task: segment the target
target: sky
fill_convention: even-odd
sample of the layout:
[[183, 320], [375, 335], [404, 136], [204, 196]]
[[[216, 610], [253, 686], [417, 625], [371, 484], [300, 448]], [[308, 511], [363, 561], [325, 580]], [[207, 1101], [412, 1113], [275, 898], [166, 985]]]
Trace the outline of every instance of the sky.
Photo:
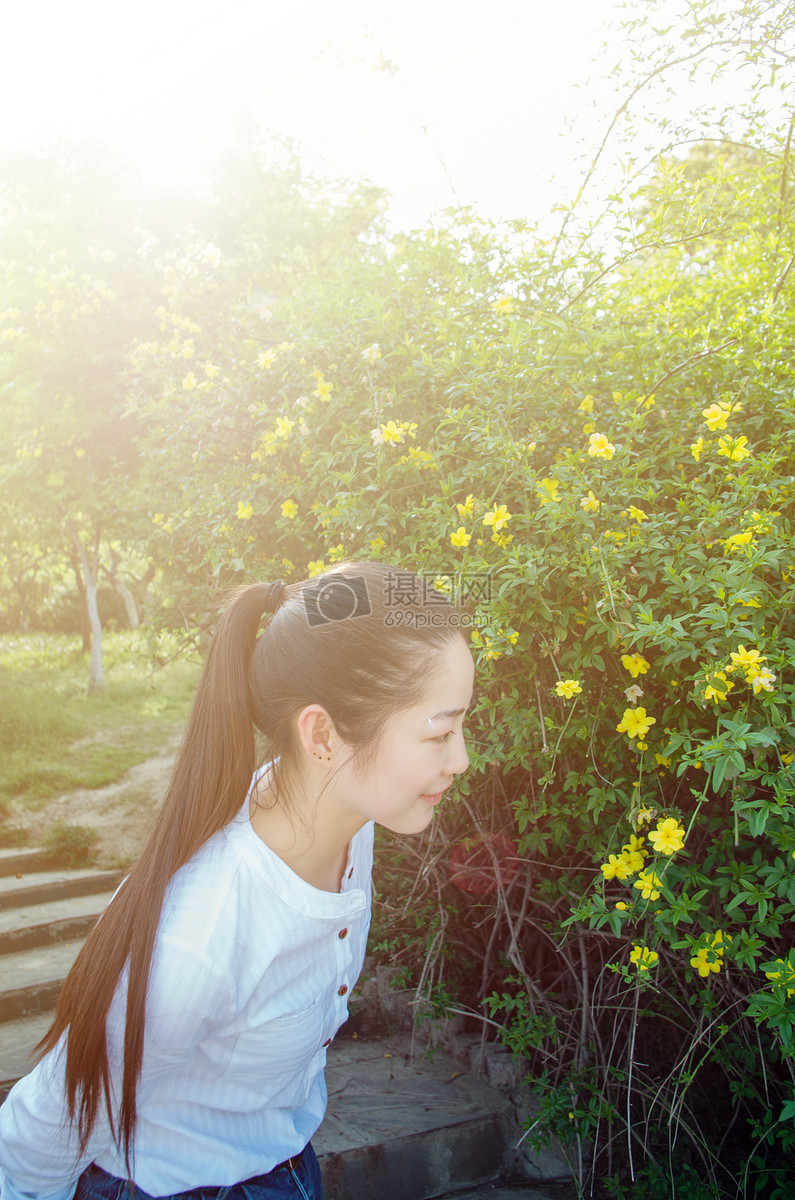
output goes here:
[[490, 219], [522, 218], [537, 222], [576, 194], [580, 169], [573, 146], [577, 137], [594, 142], [615, 107], [615, 84], [606, 76], [618, 50], [617, 34], [609, 25], [619, 14], [617, 0], [321, 0], [137, 0], [136, 4], [91, 0], [31, 0], [4, 13], [3, 60], [0, 69], [0, 147], [40, 144], [53, 137], [94, 135], [131, 153], [149, 178], [190, 184], [244, 121], [254, 121], [275, 135], [295, 138], [308, 167], [330, 178], [367, 178], [392, 193], [391, 219], [401, 229], [420, 225], [447, 206], [469, 204]]

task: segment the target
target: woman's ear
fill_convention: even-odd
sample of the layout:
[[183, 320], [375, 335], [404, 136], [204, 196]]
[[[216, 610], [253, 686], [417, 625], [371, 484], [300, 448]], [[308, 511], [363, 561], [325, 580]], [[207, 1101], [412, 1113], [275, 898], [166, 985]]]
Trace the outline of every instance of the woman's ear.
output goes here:
[[299, 742], [307, 756], [311, 759], [321, 763], [330, 763], [336, 751], [341, 744], [329, 714], [322, 706], [315, 704], [307, 706], [299, 713], [296, 724], [296, 730]]

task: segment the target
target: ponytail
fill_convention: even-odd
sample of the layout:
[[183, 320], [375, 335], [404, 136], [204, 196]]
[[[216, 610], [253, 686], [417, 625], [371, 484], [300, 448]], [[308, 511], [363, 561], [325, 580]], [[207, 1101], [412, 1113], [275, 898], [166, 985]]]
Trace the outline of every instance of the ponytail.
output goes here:
[[[104, 1101], [113, 1137], [124, 1154], [129, 1174], [136, 1123], [136, 1096], [143, 1060], [146, 1000], [153, 951], [165, 893], [170, 879], [208, 839], [225, 827], [239, 811], [250, 787], [256, 763], [248, 674], [262, 613], [276, 611], [285, 593], [284, 584], [253, 584], [235, 593], [220, 620], [209, 650], [179, 756], [159, 815], [143, 853], [84, 944], [61, 990], [52, 1026], [35, 1050], [38, 1059], [53, 1049], [68, 1030], [65, 1085], [70, 1117], [77, 1130], [83, 1153]], [[112, 1108], [105, 1022], [121, 975], [129, 961], [121, 1102], [115, 1118]]]

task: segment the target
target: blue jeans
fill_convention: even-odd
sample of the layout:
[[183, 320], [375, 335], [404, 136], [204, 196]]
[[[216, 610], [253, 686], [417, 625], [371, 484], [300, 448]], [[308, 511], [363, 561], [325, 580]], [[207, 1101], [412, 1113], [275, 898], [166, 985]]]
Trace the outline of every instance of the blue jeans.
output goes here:
[[[275, 1168], [271, 1172], [232, 1185], [219, 1187], [201, 1187], [185, 1191], [167, 1198], [167, 1200], [322, 1200], [322, 1189], [319, 1165], [313, 1149], [309, 1143], [301, 1155]], [[131, 1200], [132, 1193], [128, 1182], [111, 1175], [92, 1163], [80, 1176], [74, 1200]], [[134, 1194], [136, 1200], [154, 1200], [136, 1185]]]

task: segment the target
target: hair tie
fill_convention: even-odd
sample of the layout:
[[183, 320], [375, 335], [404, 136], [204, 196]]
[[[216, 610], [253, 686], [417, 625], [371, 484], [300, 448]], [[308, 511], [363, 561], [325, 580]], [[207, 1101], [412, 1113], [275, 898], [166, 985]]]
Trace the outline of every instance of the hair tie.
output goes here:
[[280, 580], [271, 584], [263, 585], [265, 591], [262, 610], [263, 612], [276, 613], [284, 598], [286, 589], [284, 582]]

